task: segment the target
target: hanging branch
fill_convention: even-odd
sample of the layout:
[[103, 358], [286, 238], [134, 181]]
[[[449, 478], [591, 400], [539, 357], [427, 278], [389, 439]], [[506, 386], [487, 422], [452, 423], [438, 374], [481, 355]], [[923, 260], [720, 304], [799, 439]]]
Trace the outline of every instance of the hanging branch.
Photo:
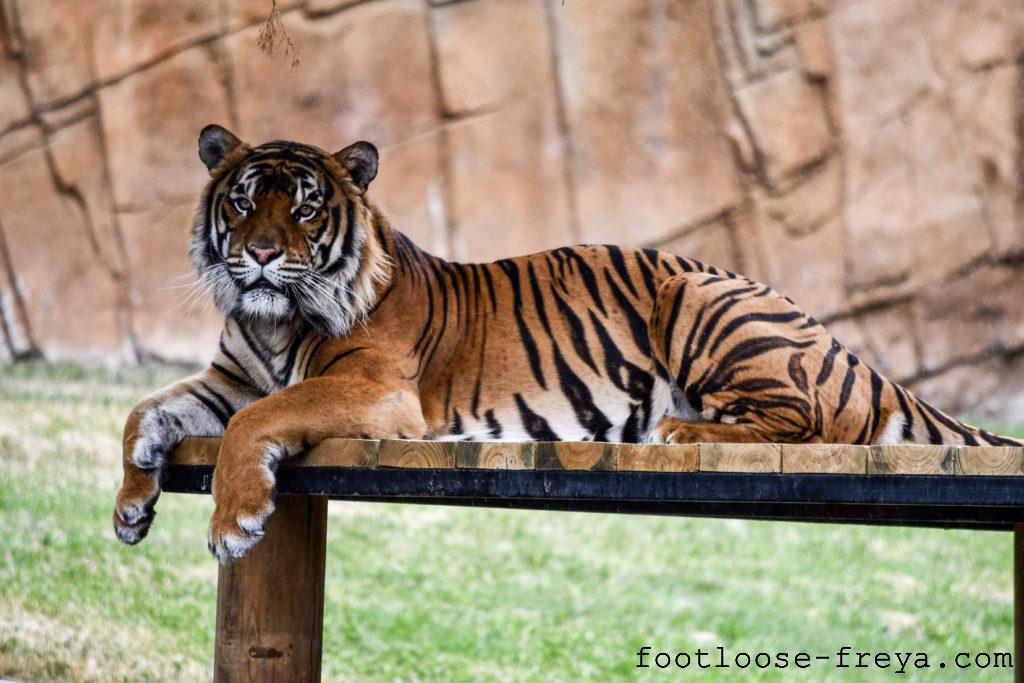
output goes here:
[[[291, 68], [297, 67], [300, 63], [295, 45], [286, 29], [279, 9], [277, 0], [272, 0], [272, 7], [270, 15], [260, 29], [257, 35], [257, 48], [268, 56], [273, 56], [275, 47], [280, 48], [283, 44], [285, 57], [292, 56]], [[280, 39], [277, 38], [280, 33]]]

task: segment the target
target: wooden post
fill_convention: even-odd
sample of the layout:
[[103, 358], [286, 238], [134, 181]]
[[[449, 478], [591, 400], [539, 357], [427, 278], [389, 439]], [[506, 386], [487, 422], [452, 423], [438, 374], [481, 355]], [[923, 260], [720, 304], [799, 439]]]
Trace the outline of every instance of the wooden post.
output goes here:
[[1024, 683], [1024, 524], [1017, 524], [1014, 530], [1014, 655], [1013, 661], [1016, 683]]
[[264, 538], [243, 558], [220, 568], [218, 587], [214, 680], [220, 682], [249, 681], [320, 681], [327, 512], [327, 497], [297, 496], [278, 496], [275, 511], [268, 521]]

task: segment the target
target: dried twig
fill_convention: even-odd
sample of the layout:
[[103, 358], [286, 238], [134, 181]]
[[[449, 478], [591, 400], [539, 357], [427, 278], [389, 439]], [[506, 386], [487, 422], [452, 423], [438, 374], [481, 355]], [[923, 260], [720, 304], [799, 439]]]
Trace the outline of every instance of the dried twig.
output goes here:
[[[272, 8], [269, 16], [257, 34], [257, 48], [269, 56], [273, 56], [274, 48], [284, 46], [284, 55], [292, 57], [291, 67], [296, 68], [300, 63], [296, 47], [286, 29], [276, 0], [272, 0]], [[278, 41], [278, 33], [281, 37]]]

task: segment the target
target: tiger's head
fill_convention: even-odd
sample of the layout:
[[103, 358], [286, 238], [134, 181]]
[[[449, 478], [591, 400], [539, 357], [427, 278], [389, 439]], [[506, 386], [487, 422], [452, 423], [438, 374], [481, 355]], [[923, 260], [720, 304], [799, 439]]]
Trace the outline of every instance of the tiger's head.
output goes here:
[[369, 142], [357, 142], [334, 154], [303, 144], [279, 141], [251, 147], [222, 127], [210, 124], [199, 133], [199, 155], [212, 176], [197, 207], [191, 252], [193, 266], [223, 314], [251, 321], [275, 324], [302, 319], [326, 336], [343, 336], [376, 302], [377, 285], [386, 279], [389, 265], [374, 224], [381, 219], [365, 198], [366, 189], [377, 173], [378, 153]]

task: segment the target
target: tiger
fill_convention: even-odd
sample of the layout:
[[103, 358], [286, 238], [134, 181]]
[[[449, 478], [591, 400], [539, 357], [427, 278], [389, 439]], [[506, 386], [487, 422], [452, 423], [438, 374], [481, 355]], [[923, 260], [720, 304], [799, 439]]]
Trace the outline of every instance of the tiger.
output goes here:
[[950, 417], [868, 366], [790, 299], [765, 284], [697, 260], [652, 249], [601, 245], [564, 247], [489, 263], [458, 263], [429, 254], [396, 229], [366, 193], [378, 170], [378, 150], [363, 140], [332, 154], [307, 144], [279, 140], [251, 147], [222, 126], [208, 125], [199, 134], [198, 152], [211, 177], [197, 203], [190, 249], [192, 268], [226, 319], [213, 360], [202, 372], [144, 397], [130, 413], [123, 433], [123, 480], [112, 517], [117, 538], [131, 546], [144, 539], [154, 519], [161, 478], [173, 449], [186, 436], [222, 437], [211, 488], [216, 506], [207, 531], [209, 550], [222, 564], [243, 556], [259, 541], [274, 507], [276, 466], [330, 437], [505, 441], [742, 442], [888, 444], [910, 441], [934, 444], [1021, 445]]

